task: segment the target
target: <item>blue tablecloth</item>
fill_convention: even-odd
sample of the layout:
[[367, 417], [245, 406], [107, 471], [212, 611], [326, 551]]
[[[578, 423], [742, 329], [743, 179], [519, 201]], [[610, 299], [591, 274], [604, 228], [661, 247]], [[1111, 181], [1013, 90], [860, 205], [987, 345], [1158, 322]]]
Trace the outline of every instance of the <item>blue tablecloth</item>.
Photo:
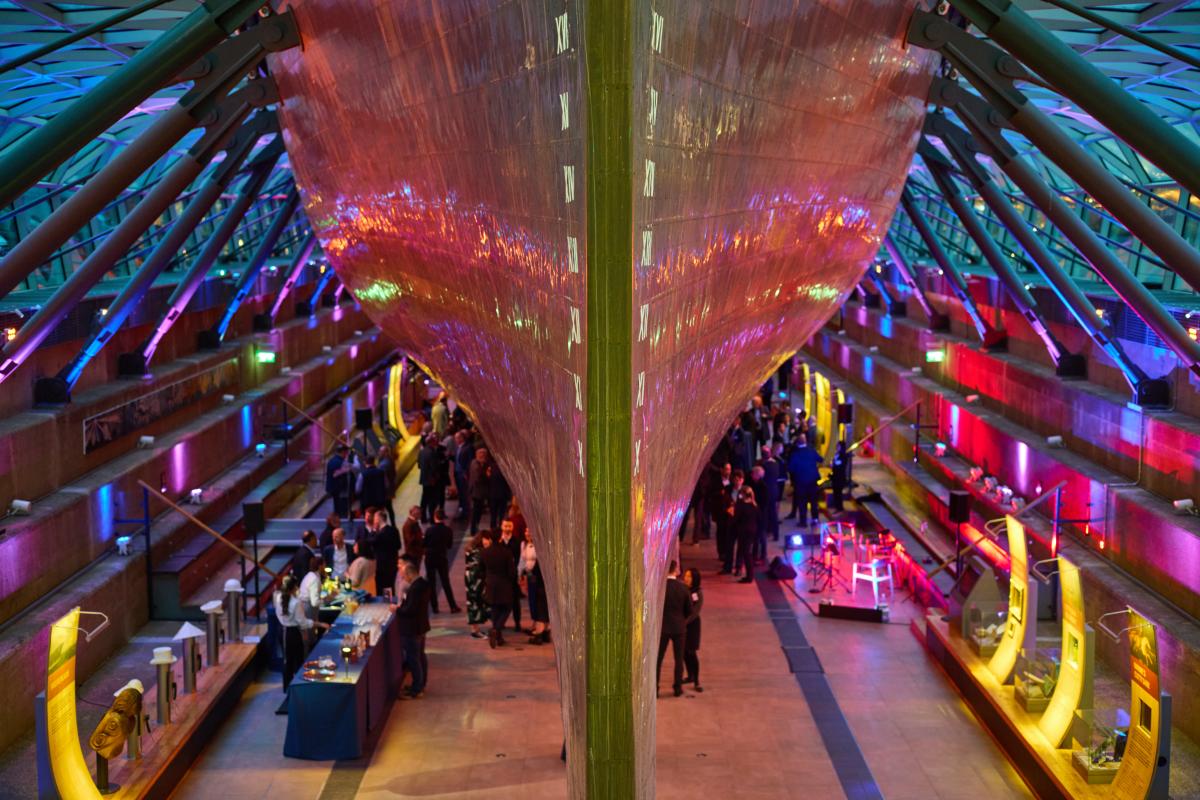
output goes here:
[[288, 701], [288, 723], [284, 747], [284, 756], [314, 760], [336, 760], [362, 757], [366, 736], [384, 720], [390, 703], [394, 700], [402, 663], [400, 638], [392, 617], [384, 626], [378, 642], [356, 663], [344, 665], [341, 653], [342, 636], [354, 630], [352, 615], [342, 613], [307, 657], [306, 661], [328, 656], [337, 664], [337, 678], [327, 682], [310, 682], [303, 679], [301, 669], [290, 686]]

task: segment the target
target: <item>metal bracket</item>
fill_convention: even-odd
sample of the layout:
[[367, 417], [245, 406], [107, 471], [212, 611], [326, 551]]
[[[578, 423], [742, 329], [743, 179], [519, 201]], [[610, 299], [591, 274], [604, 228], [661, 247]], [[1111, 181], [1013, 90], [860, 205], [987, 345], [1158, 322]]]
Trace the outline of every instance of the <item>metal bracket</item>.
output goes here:
[[[166, 85], [172, 85], [183, 82], [196, 82], [192, 91], [201, 90], [215, 83], [223, 82], [236, 72], [243, 75], [268, 52], [278, 52], [301, 45], [301, 36], [291, 9], [262, 19], [259, 23], [228, 39], [219, 44], [173, 79]], [[184, 95], [185, 101], [192, 92]]]
[[1127, 606], [1124, 610], [1109, 612], [1100, 616], [1096, 621], [1095, 626], [1101, 630], [1114, 641], [1120, 641], [1122, 635], [1132, 630], [1148, 627], [1153, 628], [1157, 628], [1156, 624], [1149, 622], [1135, 626], [1128, 626], [1119, 630], [1115, 630], [1107, 626], [1103, 621], [1108, 618], [1123, 614], [1135, 613], [1133, 608]]

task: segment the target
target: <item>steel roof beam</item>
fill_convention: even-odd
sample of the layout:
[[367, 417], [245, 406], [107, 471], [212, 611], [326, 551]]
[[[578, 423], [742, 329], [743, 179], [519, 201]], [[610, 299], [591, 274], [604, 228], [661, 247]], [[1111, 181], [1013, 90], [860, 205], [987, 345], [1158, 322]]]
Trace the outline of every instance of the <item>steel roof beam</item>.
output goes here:
[[[232, 34], [255, 13], [263, 0], [208, 0], [169, 31], [155, 39], [93, 89], [42, 127], [17, 143], [0, 158], [0, 205], [6, 205], [65, 160], [83, 144], [106, 130], [182, 70], [195, 62]], [[287, 39], [287, 23], [280, 23], [277, 17], [256, 27], [274, 26], [273, 35], [277, 42]]]
[[[1191, 192], [1200, 194], [1200, 149], [1130, 94], [1114, 87], [1113, 82], [1076, 51], [1040, 25], [1009, 0], [953, 0], [953, 5], [984, 33], [1158, 166]], [[945, 19], [918, 11], [909, 32], [919, 31], [936, 39], [949, 35], [948, 29], [957, 29]]]

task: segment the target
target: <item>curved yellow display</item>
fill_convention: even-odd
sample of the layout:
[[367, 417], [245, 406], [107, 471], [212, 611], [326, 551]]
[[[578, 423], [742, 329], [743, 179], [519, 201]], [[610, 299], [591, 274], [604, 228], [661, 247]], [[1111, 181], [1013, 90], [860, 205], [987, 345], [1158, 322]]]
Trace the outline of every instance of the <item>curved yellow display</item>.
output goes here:
[[988, 669], [999, 682], [1006, 683], [1010, 680], [1018, 658], [1022, 649], [1028, 647], [1031, 652], [1035, 644], [1036, 622], [1030, 619], [1030, 609], [1036, 609], [1036, 587], [1028, 580], [1028, 556], [1025, 529], [1022, 523], [1011, 516], [1006, 516], [1008, 535], [1008, 546], [1011, 563], [1009, 587], [1009, 608], [1005, 632], [988, 664]]
[[1061, 662], [1057, 686], [1037, 726], [1054, 747], [1062, 747], [1068, 740], [1075, 710], [1092, 708], [1093, 689], [1094, 632], [1085, 622], [1081, 574], [1078, 567], [1061, 556], [1057, 559], [1062, 601], [1062, 647]]

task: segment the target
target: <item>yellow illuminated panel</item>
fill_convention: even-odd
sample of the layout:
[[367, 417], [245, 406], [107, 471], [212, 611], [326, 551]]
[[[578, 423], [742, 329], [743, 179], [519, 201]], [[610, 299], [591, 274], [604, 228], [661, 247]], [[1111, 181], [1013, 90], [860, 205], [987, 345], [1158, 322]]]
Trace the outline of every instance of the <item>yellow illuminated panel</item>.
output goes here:
[[813, 407], [812, 381], [811, 369], [807, 363], [801, 363], [800, 366], [801, 379], [803, 388], [803, 407], [806, 412], [810, 414], [816, 413]]
[[988, 664], [988, 669], [999, 682], [1006, 683], [1010, 678], [1026, 639], [1026, 627], [1029, 621], [1029, 607], [1036, 607], [1036, 600], [1031, 601], [1032, 588], [1029, 584], [1026, 539], [1024, 525], [1011, 516], [1007, 516], [1008, 544], [1011, 563], [1008, 616], [1005, 633], [1001, 638], [996, 650]]
[[78, 606], [51, 626], [47, 670], [46, 706], [47, 738], [51, 767], [56, 787], [62, 800], [99, 800], [102, 796], [96, 788], [83, 757], [77, 726], [75, 663], [80, 610]]
[[820, 372], [814, 374], [815, 382], [816, 404], [817, 441], [808, 443], [823, 457], [827, 456], [825, 444], [829, 441], [833, 417], [830, 412], [831, 400], [831, 386], [829, 380]]
[[1092, 673], [1094, 645], [1093, 633], [1085, 622], [1083, 592], [1080, 569], [1060, 555], [1058, 563], [1062, 602], [1062, 655], [1057, 686], [1037, 726], [1054, 747], [1062, 747], [1069, 737], [1070, 729], [1076, 710], [1090, 708], [1092, 704]]
[[1154, 779], [1161, 737], [1160, 724], [1160, 689], [1156, 627], [1136, 611], [1129, 609], [1129, 631], [1131, 663], [1131, 699], [1130, 724], [1125, 752], [1112, 785], [1112, 797], [1122, 800], [1141, 800], [1146, 797]]

